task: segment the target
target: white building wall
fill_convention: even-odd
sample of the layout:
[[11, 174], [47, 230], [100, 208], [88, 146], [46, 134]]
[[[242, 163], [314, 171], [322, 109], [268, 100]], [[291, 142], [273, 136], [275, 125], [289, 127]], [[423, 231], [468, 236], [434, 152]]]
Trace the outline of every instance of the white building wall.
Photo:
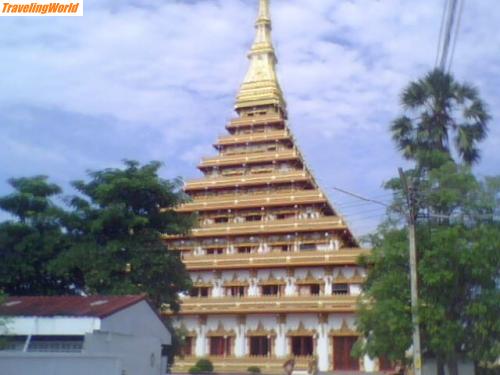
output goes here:
[[[234, 348], [234, 355], [240, 357], [249, 355], [247, 331], [257, 329], [260, 323], [265, 331], [274, 330], [276, 334], [272, 351], [274, 356], [285, 359], [289, 354], [289, 341], [288, 332], [298, 329], [301, 324], [306, 330], [315, 331], [315, 353], [318, 357], [318, 367], [320, 371], [331, 371], [332, 347], [330, 332], [334, 330], [341, 330], [344, 321], [351, 330], [355, 331], [355, 314], [343, 314], [331, 313], [322, 321], [317, 313], [303, 314], [298, 314], [286, 314], [286, 319], [280, 319], [278, 314], [250, 314], [244, 318], [237, 315], [212, 315], [207, 317], [205, 324], [200, 324], [198, 317], [187, 317], [177, 322], [177, 326], [182, 323], [189, 331], [194, 330], [197, 334], [195, 346], [195, 356], [202, 357], [207, 356], [209, 352], [207, 332], [218, 328], [221, 322], [225, 330], [234, 330], [236, 334]], [[365, 371], [370, 372], [375, 371], [375, 361], [367, 357], [363, 357], [362, 362]]]
[[[315, 340], [316, 346], [315, 350], [318, 357], [319, 371], [330, 371], [332, 363], [332, 340], [330, 334], [331, 330], [339, 330], [345, 320], [348, 325], [355, 332], [355, 319], [354, 314], [328, 314], [327, 319], [320, 322], [318, 314], [313, 314], [287, 314], [284, 322], [278, 318], [278, 314], [251, 314], [240, 320], [236, 315], [228, 316], [224, 315], [214, 316], [208, 316], [206, 325], [199, 326], [197, 319], [192, 319], [189, 324], [185, 319], [186, 329], [195, 330], [198, 334], [195, 347], [196, 356], [204, 356], [208, 354], [208, 341], [206, 337], [207, 330], [216, 329], [220, 321], [226, 329], [233, 329], [236, 333], [234, 349], [236, 356], [245, 356], [249, 354], [248, 341], [246, 332], [257, 328], [260, 321], [263, 325], [264, 329], [269, 330], [273, 329], [276, 333], [273, 349], [273, 355], [283, 358], [289, 355], [289, 343], [287, 332], [298, 328], [301, 321], [305, 329], [316, 331]], [[324, 282], [321, 293], [325, 295], [332, 295], [332, 285], [337, 277], [342, 276], [348, 279], [352, 278], [356, 272], [360, 275], [365, 275], [365, 270], [360, 267], [345, 266], [347, 267], [334, 267], [327, 272], [327, 268], [319, 267], [304, 267], [296, 268], [290, 275], [286, 269], [259, 269], [252, 273], [247, 270], [236, 271], [232, 270], [220, 272], [219, 280], [215, 281], [213, 272], [196, 272], [192, 275], [194, 279], [200, 278], [205, 282], [212, 282], [214, 286], [213, 296], [223, 296], [223, 286], [225, 281], [237, 280], [244, 280], [249, 281], [248, 296], [254, 297], [260, 295], [259, 280], [266, 280], [272, 277], [286, 281], [284, 289], [285, 296], [295, 296], [299, 293], [296, 282], [309, 276]], [[375, 371], [375, 362], [365, 357], [362, 361], [365, 371]], [[356, 296], [361, 293], [361, 285], [350, 282], [349, 287], [350, 294]]]

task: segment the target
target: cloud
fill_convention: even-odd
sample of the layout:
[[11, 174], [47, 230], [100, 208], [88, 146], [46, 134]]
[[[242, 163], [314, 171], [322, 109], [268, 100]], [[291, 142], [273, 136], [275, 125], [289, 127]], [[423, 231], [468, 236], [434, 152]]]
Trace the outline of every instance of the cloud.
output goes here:
[[[214, 152], [211, 146], [232, 114], [233, 99], [247, 67], [245, 56], [252, 40], [257, 0], [145, 1], [87, 0], [85, 4], [85, 16], [81, 18], [5, 18], [0, 25], [2, 88], [0, 94], [1, 180], [13, 176], [46, 173], [62, 184], [83, 175], [85, 170], [119, 165], [121, 159], [160, 160], [166, 162], [165, 175], [191, 178], [199, 175], [195, 167], [200, 157]], [[433, 0], [334, 1], [318, 0], [273, 0], [272, 5], [274, 38], [279, 60], [279, 76], [288, 102], [291, 126], [308, 161], [323, 187], [349, 219], [358, 234], [372, 229], [378, 220], [367, 205], [365, 216], [345, 203], [352, 199], [331, 191], [333, 185], [367, 195], [387, 197], [380, 187], [383, 181], [395, 175], [397, 166], [403, 164], [389, 137], [388, 124], [399, 112], [399, 94], [406, 83], [427, 71], [434, 63], [442, 4]], [[489, 138], [483, 145], [483, 160], [476, 170], [481, 175], [498, 173], [500, 130], [495, 125], [499, 118], [500, 68], [497, 57], [500, 34], [494, 32], [500, 20], [500, 4], [494, 0], [466, 3], [453, 68], [458, 79], [472, 82], [479, 87], [494, 116]], [[6, 184], [0, 184], [0, 194], [9, 190]]]

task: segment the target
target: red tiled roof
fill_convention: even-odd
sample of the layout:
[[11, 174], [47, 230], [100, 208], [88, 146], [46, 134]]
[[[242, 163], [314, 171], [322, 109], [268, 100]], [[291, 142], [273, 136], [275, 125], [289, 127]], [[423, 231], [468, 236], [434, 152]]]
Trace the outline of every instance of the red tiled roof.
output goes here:
[[86, 297], [80, 296], [23, 296], [19, 297], [13, 296], [8, 297], [0, 306], [0, 316], [35, 316], [46, 317], [59, 316], [82, 317], [95, 317], [104, 318], [141, 301], [146, 299], [144, 295], [126, 295], [124, 296], [90, 296]]

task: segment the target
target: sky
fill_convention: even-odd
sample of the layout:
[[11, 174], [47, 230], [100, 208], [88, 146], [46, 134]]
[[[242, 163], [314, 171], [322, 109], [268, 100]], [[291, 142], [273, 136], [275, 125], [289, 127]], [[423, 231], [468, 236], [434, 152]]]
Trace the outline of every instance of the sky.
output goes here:
[[[211, 144], [225, 132], [224, 125], [234, 116], [233, 107], [236, 93], [248, 66], [246, 56], [253, 39], [258, 0], [85, 0], [84, 17], [0, 17], [0, 196], [9, 193], [8, 178], [42, 174], [64, 187], [66, 194], [71, 194], [70, 181], [86, 177], [86, 171], [120, 166], [123, 159], [163, 161], [162, 177], [191, 179], [202, 176], [196, 167], [201, 157], [216, 154]], [[390, 138], [390, 122], [401, 113], [400, 94], [405, 85], [434, 67], [444, 0], [272, 0], [273, 38], [279, 61], [278, 74], [288, 105], [290, 126], [309, 165], [322, 188], [349, 223], [357, 236], [373, 230], [382, 217], [384, 208], [363, 203], [332, 188], [336, 187], [385, 201], [391, 198], [381, 185], [397, 173], [397, 167], [405, 165]], [[474, 169], [479, 176], [499, 174], [500, 156], [500, 60], [500, 2], [496, 0], [466, 0], [452, 70], [457, 79], [477, 86], [493, 117], [488, 139], [481, 144], [482, 160]]]

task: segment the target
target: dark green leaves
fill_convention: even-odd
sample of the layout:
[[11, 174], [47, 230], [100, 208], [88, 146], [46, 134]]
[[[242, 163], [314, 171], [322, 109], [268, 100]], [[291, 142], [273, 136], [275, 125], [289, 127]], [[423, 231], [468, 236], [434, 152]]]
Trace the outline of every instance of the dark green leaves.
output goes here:
[[479, 152], [477, 144], [485, 138], [490, 117], [476, 87], [456, 82], [451, 75], [436, 69], [427, 74], [424, 78], [410, 83], [402, 93], [401, 102], [405, 115], [395, 120], [391, 127], [392, 136], [398, 148], [406, 159], [417, 161], [421, 167], [430, 167], [427, 163], [425, 157], [426, 153], [434, 151], [447, 153], [452, 158], [451, 146], [454, 146], [460, 160], [468, 164], [473, 164], [479, 161]]
[[178, 309], [178, 293], [187, 291], [190, 287], [190, 279], [177, 253], [167, 250], [161, 239], [163, 233], [179, 233], [189, 231], [193, 218], [177, 215], [172, 208], [187, 198], [180, 190], [180, 180], [170, 181], [157, 176], [161, 163], [153, 162], [143, 165], [133, 161], [124, 161], [124, 168], [118, 168], [89, 172], [89, 180], [72, 183], [80, 195], [66, 198], [69, 208], [65, 210], [55, 204], [54, 200], [62, 190], [42, 176], [10, 180], [14, 193], [0, 199], [0, 207], [13, 215], [16, 220], [0, 223], [0, 254], [4, 261], [0, 262], [0, 287], [10, 294], [30, 294], [34, 295], [76, 293], [101, 294], [126, 294], [147, 293], [158, 308], [164, 303], [174, 310]]

